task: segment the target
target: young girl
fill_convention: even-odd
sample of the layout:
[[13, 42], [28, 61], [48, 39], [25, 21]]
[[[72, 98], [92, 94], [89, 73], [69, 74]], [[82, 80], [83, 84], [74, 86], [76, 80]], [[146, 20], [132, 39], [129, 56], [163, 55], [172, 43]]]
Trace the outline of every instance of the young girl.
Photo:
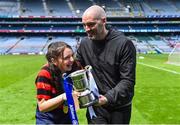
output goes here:
[[64, 42], [53, 42], [48, 46], [48, 50], [46, 56], [48, 63], [43, 66], [38, 74], [35, 82], [37, 91], [37, 98], [36, 119], [36, 124], [72, 124], [70, 118], [68, 114], [68, 107], [66, 103], [66, 97], [63, 86], [63, 80], [62, 75], [63, 73], [72, 71], [72, 67], [75, 65], [74, 61], [72, 48], [67, 44]]

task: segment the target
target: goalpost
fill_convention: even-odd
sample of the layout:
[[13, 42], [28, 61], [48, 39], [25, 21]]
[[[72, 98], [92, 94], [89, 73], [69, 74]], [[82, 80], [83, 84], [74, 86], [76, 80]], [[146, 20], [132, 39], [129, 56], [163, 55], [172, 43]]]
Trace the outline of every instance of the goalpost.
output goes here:
[[180, 43], [177, 43], [171, 52], [168, 57], [168, 63], [171, 64], [175, 65], [180, 66]]

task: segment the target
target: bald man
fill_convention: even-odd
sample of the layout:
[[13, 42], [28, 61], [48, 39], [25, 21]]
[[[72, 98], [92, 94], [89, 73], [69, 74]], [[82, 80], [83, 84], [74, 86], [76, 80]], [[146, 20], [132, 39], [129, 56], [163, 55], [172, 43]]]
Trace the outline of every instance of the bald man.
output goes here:
[[121, 32], [111, 29], [107, 29], [106, 26], [107, 21], [106, 18], [106, 14], [104, 10], [100, 6], [94, 5], [86, 10], [83, 14], [82, 18], [82, 22], [85, 30], [87, 34], [87, 37], [83, 38], [79, 47], [77, 51], [77, 60], [83, 65], [81, 66], [91, 65], [93, 69], [92, 72], [100, 93], [99, 99], [99, 103], [93, 106], [96, 116], [91, 117], [87, 110], [87, 119], [89, 124], [129, 124], [131, 115], [131, 106], [132, 100], [134, 93], [135, 77], [136, 59], [136, 51], [134, 46], [132, 42], [124, 36]]

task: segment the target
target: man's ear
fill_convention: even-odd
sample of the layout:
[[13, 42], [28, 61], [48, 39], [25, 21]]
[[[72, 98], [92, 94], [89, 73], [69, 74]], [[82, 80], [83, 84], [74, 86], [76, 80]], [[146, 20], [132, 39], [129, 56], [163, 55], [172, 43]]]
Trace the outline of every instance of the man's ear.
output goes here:
[[102, 20], [103, 23], [105, 24], [107, 22], [106, 18], [103, 17]]

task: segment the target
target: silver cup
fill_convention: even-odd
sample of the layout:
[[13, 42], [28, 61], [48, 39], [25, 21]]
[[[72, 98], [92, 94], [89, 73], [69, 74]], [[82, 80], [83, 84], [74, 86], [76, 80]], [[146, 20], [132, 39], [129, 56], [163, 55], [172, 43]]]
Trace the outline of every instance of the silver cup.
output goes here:
[[98, 102], [97, 96], [96, 98], [92, 91], [90, 91], [90, 85], [88, 76], [88, 72], [90, 72], [90, 68], [91, 68], [90, 66], [86, 66], [85, 69], [81, 70], [78, 70], [70, 74], [69, 76], [71, 79], [73, 83], [73, 86], [75, 90], [76, 91], [80, 92], [80, 95], [78, 99], [80, 107], [81, 108], [85, 108], [90, 106]]
[[85, 91], [88, 87], [89, 89], [89, 84], [88, 79], [86, 74], [86, 70], [80, 70], [76, 71], [70, 74], [70, 76], [73, 82], [74, 89], [79, 92]]

